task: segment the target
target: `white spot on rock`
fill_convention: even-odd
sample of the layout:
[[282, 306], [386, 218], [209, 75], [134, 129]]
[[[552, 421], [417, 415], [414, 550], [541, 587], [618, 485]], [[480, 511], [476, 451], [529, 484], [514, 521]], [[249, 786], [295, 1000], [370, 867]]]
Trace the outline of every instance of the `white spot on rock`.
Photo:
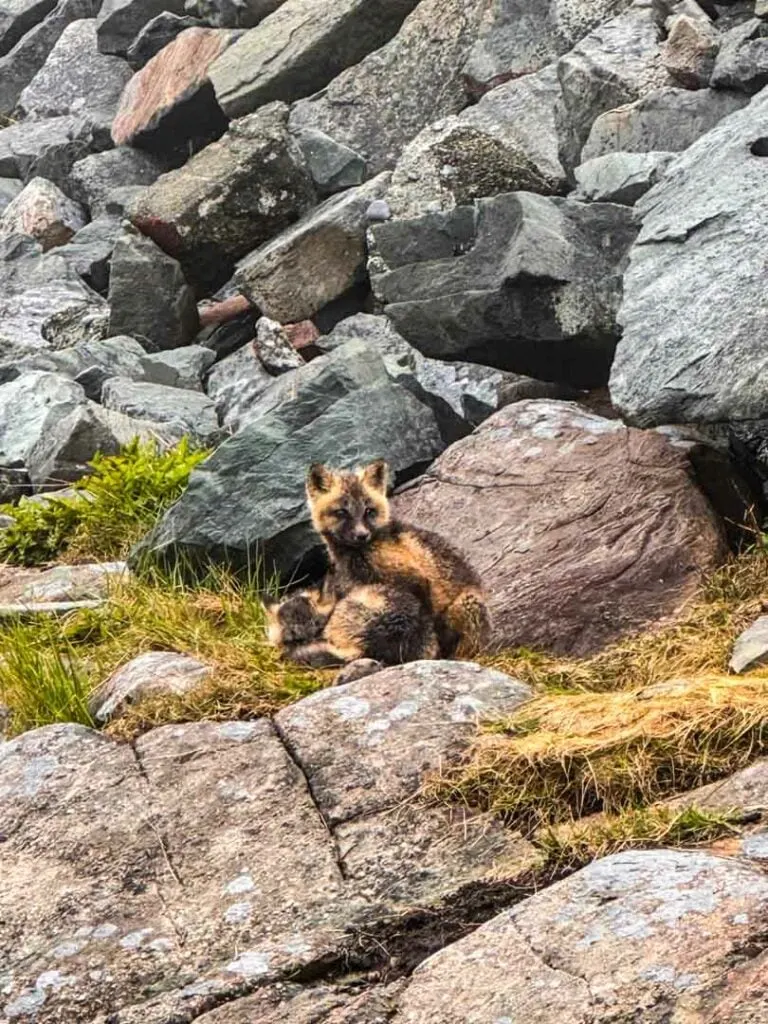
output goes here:
[[143, 944], [145, 940], [152, 932], [153, 928], [145, 928], [125, 935], [118, 944], [123, 948], [128, 949], [137, 949]]
[[224, 920], [229, 924], [242, 924], [247, 922], [252, 917], [253, 909], [251, 902], [244, 901], [230, 905], [224, 913]]
[[370, 702], [364, 699], [351, 696], [344, 696], [335, 700], [332, 705], [337, 714], [344, 720], [354, 720], [365, 716], [369, 714], [371, 709]]
[[236, 973], [241, 975], [245, 978], [253, 978], [262, 976], [268, 974], [270, 969], [269, 958], [267, 954], [256, 951], [244, 951], [234, 960], [229, 963], [224, 969], [227, 973]]
[[247, 892], [254, 891], [255, 885], [252, 876], [249, 872], [243, 872], [225, 886], [225, 892], [231, 895], [235, 895]]

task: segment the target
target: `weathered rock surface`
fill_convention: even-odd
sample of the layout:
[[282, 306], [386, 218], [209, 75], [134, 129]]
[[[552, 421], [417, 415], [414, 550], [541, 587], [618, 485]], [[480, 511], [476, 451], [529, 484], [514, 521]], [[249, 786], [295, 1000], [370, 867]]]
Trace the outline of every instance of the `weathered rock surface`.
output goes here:
[[316, 344], [320, 351], [329, 352], [351, 340], [362, 341], [374, 348], [384, 359], [387, 368], [395, 379], [412, 375], [424, 390], [449, 406], [459, 417], [474, 427], [504, 405], [529, 398], [574, 398], [577, 393], [558, 385], [476, 364], [457, 361], [446, 362], [425, 357], [401, 337], [387, 318], [363, 313], [341, 321], [328, 335], [317, 339]]
[[81, 312], [86, 308], [98, 309], [104, 301], [88, 288], [56, 249], [43, 255], [40, 245], [29, 236], [11, 235], [0, 240], [0, 339], [10, 345], [32, 348], [47, 347], [42, 332], [43, 325], [57, 312], [75, 309]]
[[42, 322], [41, 333], [49, 348], [55, 350], [67, 348], [86, 342], [103, 340], [108, 335], [108, 309], [100, 299], [95, 302], [82, 302], [51, 314]]
[[746, 105], [748, 99], [742, 94], [701, 89], [692, 91], [685, 89], [666, 88], [649, 93], [635, 102], [603, 114], [595, 120], [582, 153], [583, 161], [614, 152], [682, 151], [711, 129], [726, 116]]
[[23, 91], [30, 83], [46, 62], [52, 50], [69, 24], [80, 20], [93, 18], [96, 13], [94, 0], [60, 0], [46, 16], [23, 35], [10, 51], [0, 58], [0, 113], [10, 114], [15, 108]]
[[347, 188], [362, 184], [365, 177], [366, 166], [363, 158], [347, 146], [332, 139], [323, 132], [316, 129], [309, 128], [296, 131], [295, 136], [304, 156], [310, 174], [319, 196], [327, 196]]
[[36, 176], [45, 177], [63, 188], [67, 189], [69, 173], [74, 163], [92, 152], [104, 148], [104, 143], [94, 137], [93, 127], [85, 119], [69, 116], [62, 116], [42, 121], [19, 122], [0, 131], [0, 175], [22, 178], [25, 182]]
[[214, 402], [204, 395], [174, 387], [142, 381], [135, 381], [121, 377], [114, 377], [107, 380], [102, 389], [101, 402], [106, 408], [118, 411], [138, 420], [148, 420], [169, 425], [171, 431], [179, 435], [188, 434], [198, 442], [206, 443], [212, 441], [218, 433], [218, 422]]
[[287, 108], [273, 104], [260, 112], [233, 123], [224, 138], [206, 147], [183, 167], [162, 176], [141, 195], [131, 210], [131, 220], [171, 255], [179, 259], [191, 279], [217, 287], [229, 278], [235, 262], [310, 210], [315, 200], [314, 188], [299, 145], [286, 129]]
[[629, 6], [629, 0], [526, 0], [493, 0], [485, 13], [478, 39], [470, 53], [464, 69], [474, 90], [483, 92], [502, 82], [532, 73], [569, 51], [578, 41], [622, 8]]
[[506, 647], [519, 645], [573, 654], [593, 651], [619, 636], [673, 611], [692, 593], [702, 573], [723, 559], [725, 548], [717, 516], [692, 481], [687, 456], [661, 434], [644, 433], [587, 412], [572, 404], [546, 401], [525, 401], [503, 408], [468, 436], [450, 447], [412, 488], [407, 488], [394, 501], [399, 517], [444, 534], [460, 543], [488, 587], [497, 643]]
[[248, 28], [256, 25], [280, 6], [285, 0], [186, 0], [185, 10], [203, 19], [209, 24], [228, 28]]
[[11, 568], [0, 574], [0, 615], [11, 606], [21, 611], [29, 607], [38, 612], [45, 611], [46, 606], [56, 607], [64, 604], [91, 607], [103, 603], [114, 583], [126, 577], [128, 571], [124, 562], [61, 565], [42, 571]]
[[30, 236], [40, 243], [43, 252], [55, 247], [66, 244], [86, 222], [85, 212], [80, 205], [67, 197], [51, 182], [43, 178], [37, 177], [32, 179], [0, 215], [0, 235], [22, 234]]
[[145, 186], [153, 184], [165, 168], [154, 156], [129, 147], [119, 147], [114, 149], [89, 155], [73, 164], [70, 176], [70, 192], [81, 202], [88, 207], [94, 219], [105, 213], [112, 193], [116, 189], [128, 186]]
[[146, 348], [156, 350], [171, 349], [188, 344], [197, 333], [199, 322], [193, 291], [189, 286], [177, 261], [164, 253], [153, 241], [132, 230], [126, 230], [116, 243], [112, 256], [109, 289], [110, 320], [109, 325], [110, 334], [124, 334], [146, 341]]
[[147, 378], [155, 383], [188, 390], [201, 391], [203, 375], [214, 362], [216, 357], [214, 352], [201, 345], [190, 345], [178, 349], [144, 356], [142, 362]]
[[634, 205], [647, 191], [661, 180], [674, 157], [671, 152], [614, 152], [588, 160], [574, 170], [577, 188], [572, 198], [580, 200]]
[[23, 187], [23, 183], [19, 179], [12, 177], [0, 178], [0, 213], [2, 213], [21, 191]]
[[44, 357], [55, 368], [57, 373], [64, 374], [77, 381], [91, 400], [100, 401], [102, 384], [115, 375], [139, 380], [144, 378], [146, 374], [144, 363], [145, 354], [141, 345], [132, 338], [119, 336], [101, 340], [86, 340], [58, 351], [44, 353]]
[[253, 342], [254, 351], [265, 370], [274, 377], [298, 368], [304, 365], [304, 358], [293, 348], [287, 334], [280, 323], [263, 316], [258, 321], [256, 327], [256, 336]]
[[730, 670], [738, 674], [763, 664], [768, 658], [768, 616], [761, 616], [746, 630], [738, 637], [735, 643], [729, 665]]
[[210, 667], [189, 656], [163, 651], [151, 651], [133, 659], [115, 671], [94, 693], [89, 701], [91, 713], [97, 722], [107, 722], [128, 705], [150, 694], [160, 694], [181, 695], [195, 688], [213, 673]]
[[440, 117], [458, 113], [467, 103], [461, 66], [477, 36], [481, 15], [486, 5], [480, 0], [422, 0], [390, 42], [338, 76], [317, 95], [297, 102], [292, 109], [290, 123], [293, 129], [318, 129], [361, 154], [366, 161], [369, 174], [376, 174], [393, 166], [406, 144], [424, 127]]
[[602, 113], [632, 102], [657, 89], [674, 83], [661, 62], [661, 30], [652, 3], [640, 2], [632, 5], [623, 13], [599, 26], [558, 61], [558, 73], [563, 95], [561, 116], [565, 137], [561, 150], [561, 159], [568, 170], [582, 162], [581, 151], [596, 118]]
[[624, 280], [624, 300], [620, 315], [624, 330], [611, 373], [611, 397], [619, 410], [637, 424], [758, 420], [766, 416], [768, 397], [765, 386], [768, 365], [761, 341], [768, 331], [768, 321], [759, 283], [764, 254], [763, 243], [768, 218], [765, 185], [768, 126], [768, 94], [758, 94], [748, 107], [731, 115], [672, 162], [663, 180], [641, 199], [637, 207], [644, 222]]
[[556, 65], [551, 65], [543, 70], [494, 89], [459, 115], [445, 118], [426, 128], [406, 147], [397, 165], [387, 197], [395, 216], [414, 217], [424, 213], [470, 203], [476, 199], [519, 190], [556, 194], [566, 187], [566, 174], [559, 155], [562, 132], [558, 114], [562, 96]]
[[23, 116], [37, 120], [64, 115], [87, 115], [109, 122], [114, 115], [122, 91], [132, 74], [130, 67], [120, 58], [98, 53], [95, 18], [88, 18], [71, 22], [64, 30], [41, 68], [21, 94], [17, 108]]
[[419, 966], [400, 1000], [394, 1024], [474, 1024], [523, 1018], [533, 1024], [550, 1024], [554, 1018], [570, 1024], [606, 1024], [636, 1013], [649, 1022], [688, 1012], [686, 1008], [712, 1006], [739, 985], [740, 974], [753, 966], [740, 955], [754, 940], [768, 895], [768, 883], [760, 870], [703, 852], [661, 851], [624, 852], [594, 863], [571, 877], [531, 897]]
[[367, 253], [365, 237], [369, 221], [367, 212], [371, 202], [385, 195], [391, 175], [384, 173], [356, 188], [347, 190], [339, 196], [328, 199], [304, 218], [242, 261], [235, 276], [236, 287], [265, 315], [281, 322], [296, 322], [310, 317], [324, 306], [344, 293], [365, 276]]
[[662, 48], [662, 59], [665, 67], [672, 78], [684, 87], [695, 89], [704, 88], [709, 85], [720, 45], [719, 33], [708, 19], [682, 13], [673, 17], [669, 25], [667, 38]]
[[59, 248], [57, 252], [86, 284], [101, 295], [106, 295], [108, 289], [111, 258], [114, 247], [122, 233], [122, 225], [118, 219], [107, 216], [101, 216], [87, 224], [76, 233], [67, 245]]
[[221, 359], [208, 373], [205, 384], [205, 392], [215, 401], [218, 418], [223, 427], [232, 432], [236, 432], [247, 419], [251, 409], [255, 407], [261, 397], [274, 381], [274, 377], [265, 369], [252, 344], [245, 344], [234, 352]]
[[147, 22], [137, 35], [126, 52], [126, 59], [132, 67], [137, 69], [142, 67], [159, 52], [173, 41], [180, 33], [189, 28], [200, 28], [205, 27], [205, 23], [196, 18], [185, 15], [179, 15], [164, 10]]
[[[280, 1020], [261, 1013], [275, 1007], [273, 984], [300, 968], [363, 953], [380, 923], [408, 922], [416, 905], [431, 918], [458, 907], [465, 927], [488, 915], [477, 895], [489, 899], [537, 862], [530, 846], [492, 823], [457, 812], [396, 807], [419, 787], [422, 767], [457, 757], [472, 736], [475, 715], [507, 713], [528, 696], [525, 686], [474, 666], [437, 663], [388, 672], [296, 705], [286, 738], [267, 721], [187, 724], [152, 731], [137, 741], [135, 751], [79, 726], [50, 726], [0, 746], [0, 829], [7, 838], [0, 851], [4, 882], [0, 902], [6, 926], [2, 955], [17, 965], [4, 990], [3, 1013], [11, 1019], [31, 1005], [41, 1024], [80, 1016], [95, 1021], [117, 1012], [127, 1024], [193, 1014], [221, 1021]], [[299, 712], [304, 705], [308, 721], [324, 722], [328, 731], [325, 749], [337, 751], [339, 798], [333, 765], [306, 765], [292, 745], [312, 742]], [[353, 1003], [343, 993], [318, 1000], [312, 990], [298, 1000], [316, 1022], [323, 1008]], [[31, 878], [47, 893], [68, 889], [76, 915], [50, 897], [30, 905]], [[332, 825], [306, 783], [321, 772], [324, 796], [336, 805]], [[354, 799], [364, 813], [349, 821], [342, 805]], [[353, 787], [367, 777], [377, 781], [369, 796]], [[77, 851], [90, 850], [88, 873], [79, 870]], [[88, 972], [102, 969], [109, 980], [95, 987]], [[60, 974], [65, 949], [67, 985], [48, 982]], [[368, 1006], [385, 1007], [380, 994], [373, 991]], [[422, 723], [421, 744], [413, 745], [414, 724]], [[184, 950], [176, 941], [183, 927]]]
[[223, 29], [189, 28], [181, 33], [133, 76], [123, 92], [112, 127], [112, 137], [116, 145], [127, 144], [160, 151], [168, 151], [181, 146], [189, 156], [190, 147], [197, 149], [222, 135], [227, 126], [227, 120], [215, 99], [208, 75], [209, 66], [237, 39], [238, 33]]
[[448, 358], [463, 357], [519, 373], [578, 386], [596, 386], [606, 381], [618, 331], [615, 322], [626, 252], [635, 235], [631, 212], [616, 205], [583, 204], [525, 193], [514, 193], [409, 221], [396, 221], [372, 226], [373, 249], [369, 267], [374, 292], [398, 331], [425, 355]]
[[712, 76], [711, 82], [714, 87], [725, 89], [739, 89], [749, 94], [758, 93], [768, 82], [768, 25], [756, 18], [743, 25], [735, 27], [724, 36]]
[[292, 101], [313, 94], [325, 86], [337, 75], [386, 43], [397, 31], [405, 17], [413, 10], [419, 0], [390, 0], [386, 5], [377, 0], [337, 0], [330, 6], [323, 0], [285, 0], [277, 10], [252, 29], [228, 52], [222, 55], [211, 67], [210, 74], [218, 102], [229, 117], [241, 116], [275, 100]]
[[164, 12], [180, 15], [184, 14], [184, 0], [104, 0], [98, 11], [97, 28], [99, 50], [103, 53], [125, 55], [144, 26], [154, 17]]
[[27, 31], [44, 18], [54, 8], [56, 0], [6, 0], [0, 18], [0, 55], [7, 53]]
[[[141, 546], [159, 558], [172, 560], [182, 551], [194, 560], [215, 553], [235, 563], [256, 564], [253, 559], [263, 555], [265, 565], [289, 574], [299, 560], [318, 545], [309, 525], [304, 495], [305, 468], [313, 461], [330, 461], [338, 465], [358, 465], [386, 453], [394, 472], [402, 474], [428, 462], [446, 446], [434, 412], [425, 400], [392, 380], [380, 356], [360, 342], [350, 342], [330, 354], [273, 381], [248, 412], [245, 425], [192, 473], [187, 491]], [[218, 514], [226, 506], [227, 516]]]

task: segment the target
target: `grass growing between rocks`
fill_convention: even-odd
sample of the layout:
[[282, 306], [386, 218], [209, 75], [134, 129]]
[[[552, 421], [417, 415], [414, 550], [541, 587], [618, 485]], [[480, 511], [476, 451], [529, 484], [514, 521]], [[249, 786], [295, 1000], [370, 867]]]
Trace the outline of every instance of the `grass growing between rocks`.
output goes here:
[[58, 559], [73, 562], [124, 558], [137, 541], [152, 528], [168, 507], [180, 497], [192, 470], [209, 452], [195, 449], [185, 440], [165, 451], [153, 443], [131, 442], [117, 456], [96, 455], [90, 464], [91, 474], [72, 485], [75, 493], [72, 497], [53, 498], [43, 503], [23, 499], [18, 505], [0, 505], [0, 514], [11, 518], [14, 523], [0, 532], [0, 560], [16, 565], [37, 566]]
[[178, 579], [131, 579], [114, 585], [107, 603], [99, 609], [78, 611], [59, 620], [18, 623], [0, 628], [0, 702], [11, 709], [11, 733], [58, 721], [75, 721], [91, 725], [87, 697], [118, 667], [147, 651], [160, 650], [190, 655], [211, 666], [214, 674], [193, 691], [183, 696], [158, 695], [145, 698], [112, 722], [105, 731], [120, 739], [129, 739], [154, 726], [174, 722], [252, 718], [273, 712], [326, 684], [329, 676], [306, 671], [281, 661], [275, 650], [266, 644], [263, 606], [254, 584], [240, 582], [224, 570], [215, 570], [197, 586], [190, 586]]

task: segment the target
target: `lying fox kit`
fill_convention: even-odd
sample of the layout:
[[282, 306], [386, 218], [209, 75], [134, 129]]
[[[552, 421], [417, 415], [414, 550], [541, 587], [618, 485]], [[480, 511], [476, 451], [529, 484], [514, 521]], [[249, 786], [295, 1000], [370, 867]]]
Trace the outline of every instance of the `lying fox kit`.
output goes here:
[[401, 523], [392, 518], [387, 494], [389, 472], [385, 462], [378, 461], [356, 472], [338, 471], [316, 464], [309, 469], [306, 486], [308, 502], [313, 524], [327, 546], [331, 569], [324, 588], [339, 600], [353, 596], [359, 588], [384, 586], [388, 591], [387, 601], [413, 607], [406, 597], [415, 598], [434, 620], [440, 657], [471, 657], [489, 645], [491, 630], [490, 618], [479, 577], [459, 552], [437, 534]]
[[297, 592], [267, 609], [269, 639], [272, 644], [281, 648], [285, 655], [295, 662], [318, 668], [344, 665], [362, 659], [370, 659], [385, 665], [395, 665], [414, 660], [431, 659], [437, 656], [438, 646], [431, 617], [423, 605], [414, 595], [381, 585], [368, 585], [354, 588], [349, 594], [329, 606], [321, 590]]

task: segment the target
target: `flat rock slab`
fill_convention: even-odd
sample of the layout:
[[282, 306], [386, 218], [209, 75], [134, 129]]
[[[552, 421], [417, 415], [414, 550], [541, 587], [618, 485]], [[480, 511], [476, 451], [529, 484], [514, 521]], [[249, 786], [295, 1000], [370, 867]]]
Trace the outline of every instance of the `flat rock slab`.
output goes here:
[[663, 177], [670, 163], [674, 158], [674, 154], [665, 152], [632, 153], [616, 152], [589, 160], [577, 167], [574, 173], [578, 188], [573, 197], [580, 200], [619, 203], [623, 205], [633, 205]]
[[[274, 985], [297, 970], [338, 961], [374, 939], [376, 928], [412, 914], [414, 906], [437, 915], [467, 888], [474, 893], [512, 881], [537, 861], [530, 846], [489, 822], [437, 810], [365, 815], [334, 830], [319, 808], [307, 784], [308, 769], [268, 721], [199, 723], [157, 728], [128, 747], [75, 725], [45, 727], [0, 745], [0, 867], [2, 871], [0, 952], [1, 1012], [7, 1019], [53, 1024], [61, 1020], [155, 1024], [172, 1019], [207, 1019], [211, 1010], [211, 1021], [273, 1020], [272, 1016], [244, 1017], [238, 1012], [274, 1009]], [[432, 716], [432, 757], [439, 758], [440, 732], [433, 724], [443, 719], [444, 756], [456, 757], [472, 733], [469, 721], [453, 722], [451, 709], [457, 710], [457, 672], [473, 679], [466, 692], [482, 698], [484, 711], [500, 713], [527, 693], [526, 687], [470, 666], [447, 666], [455, 681]], [[384, 760], [378, 775], [395, 774], [391, 796], [412, 796], [419, 783], [422, 756], [418, 754], [408, 786], [403, 765]], [[319, 1009], [356, 1005], [354, 997], [328, 989], [310, 1017], [274, 1017], [274, 1021], [320, 1020]], [[349, 722], [337, 716], [323, 723], [329, 750], [349, 736]], [[378, 685], [375, 677], [354, 685], [356, 696], [375, 705]], [[376, 990], [359, 1003], [384, 1009]], [[304, 1006], [315, 996], [284, 988]], [[416, 673], [409, 689], [419, 695], [424, 678]], [[392, 731], [409, 727], [394, 715]], [[462, 908], [463, 920], [472, 920], [472, 906]], [[441, 702], [440, 690], [428, 688], [431, 699]], [[93, 971], [101, 972], [101, 985], [93, 985]]]
[[648, 851], [618, 854], [596, 862], [565, 881], [544, 889], [419, 966], [400, 1000], [394, 1024], [486, 1024], [523, 1020], [535, 1024], [601, 1024], [634, 1018], [656, 1022], [703, 1008], [738, 979], [729, 973], [753, 942], [761, 950], [760, 929], [768, 904], [768, 878], [755, 868], [699, 852]]
[[[278, 713], [275, 724], [304, 767], [319, 807], [333, 825], [397, 805], [418, 786], [418, 780], [425, 771], [436, 768], [466, 745], [479, 718], [488, 713], [508, 714], [530, 697], [530, 690], [501, 673], [460, 662], [420, 662], [379, 672], [361, 681], [317, 693]], [[326, 740], [329, 729], [336, 741], [331, 747]]]
[[331, 6], [324, 0], [286, 0], [277, 10], [252, 29], [228, 52], [222, 55], [212, 66], [210, 74], [218, 102], [229, 117], [238, 117], [274, 100], [290, 101], [313, 94], [324, 87], [338, 73], [355, 64], [387, 42], [419, 0], [390, 0], [385, 5], [378, 0], [336, 0]]
[[731, 671], [738, 674], [761, 665], [768, 659], [768, 616], [762, 616], [739, 636], [735, 642], [729, 666]]
[[540, 400], [520, 402], [502, 409], [442, 454], [423, 476], [394, 499], [395, 512], [401, 519], [436, 531], [460, 544], [481, 576], [488, 591], [497, 645], [534, 647], [570, 654], [584, 654], [675, 610], [693, 593], [702, 575], [725, 558], [725, 545], [717, 517], [692, 480], [687, 455], [660, 433], [641, 432], [593, 414], [571, 403]]

